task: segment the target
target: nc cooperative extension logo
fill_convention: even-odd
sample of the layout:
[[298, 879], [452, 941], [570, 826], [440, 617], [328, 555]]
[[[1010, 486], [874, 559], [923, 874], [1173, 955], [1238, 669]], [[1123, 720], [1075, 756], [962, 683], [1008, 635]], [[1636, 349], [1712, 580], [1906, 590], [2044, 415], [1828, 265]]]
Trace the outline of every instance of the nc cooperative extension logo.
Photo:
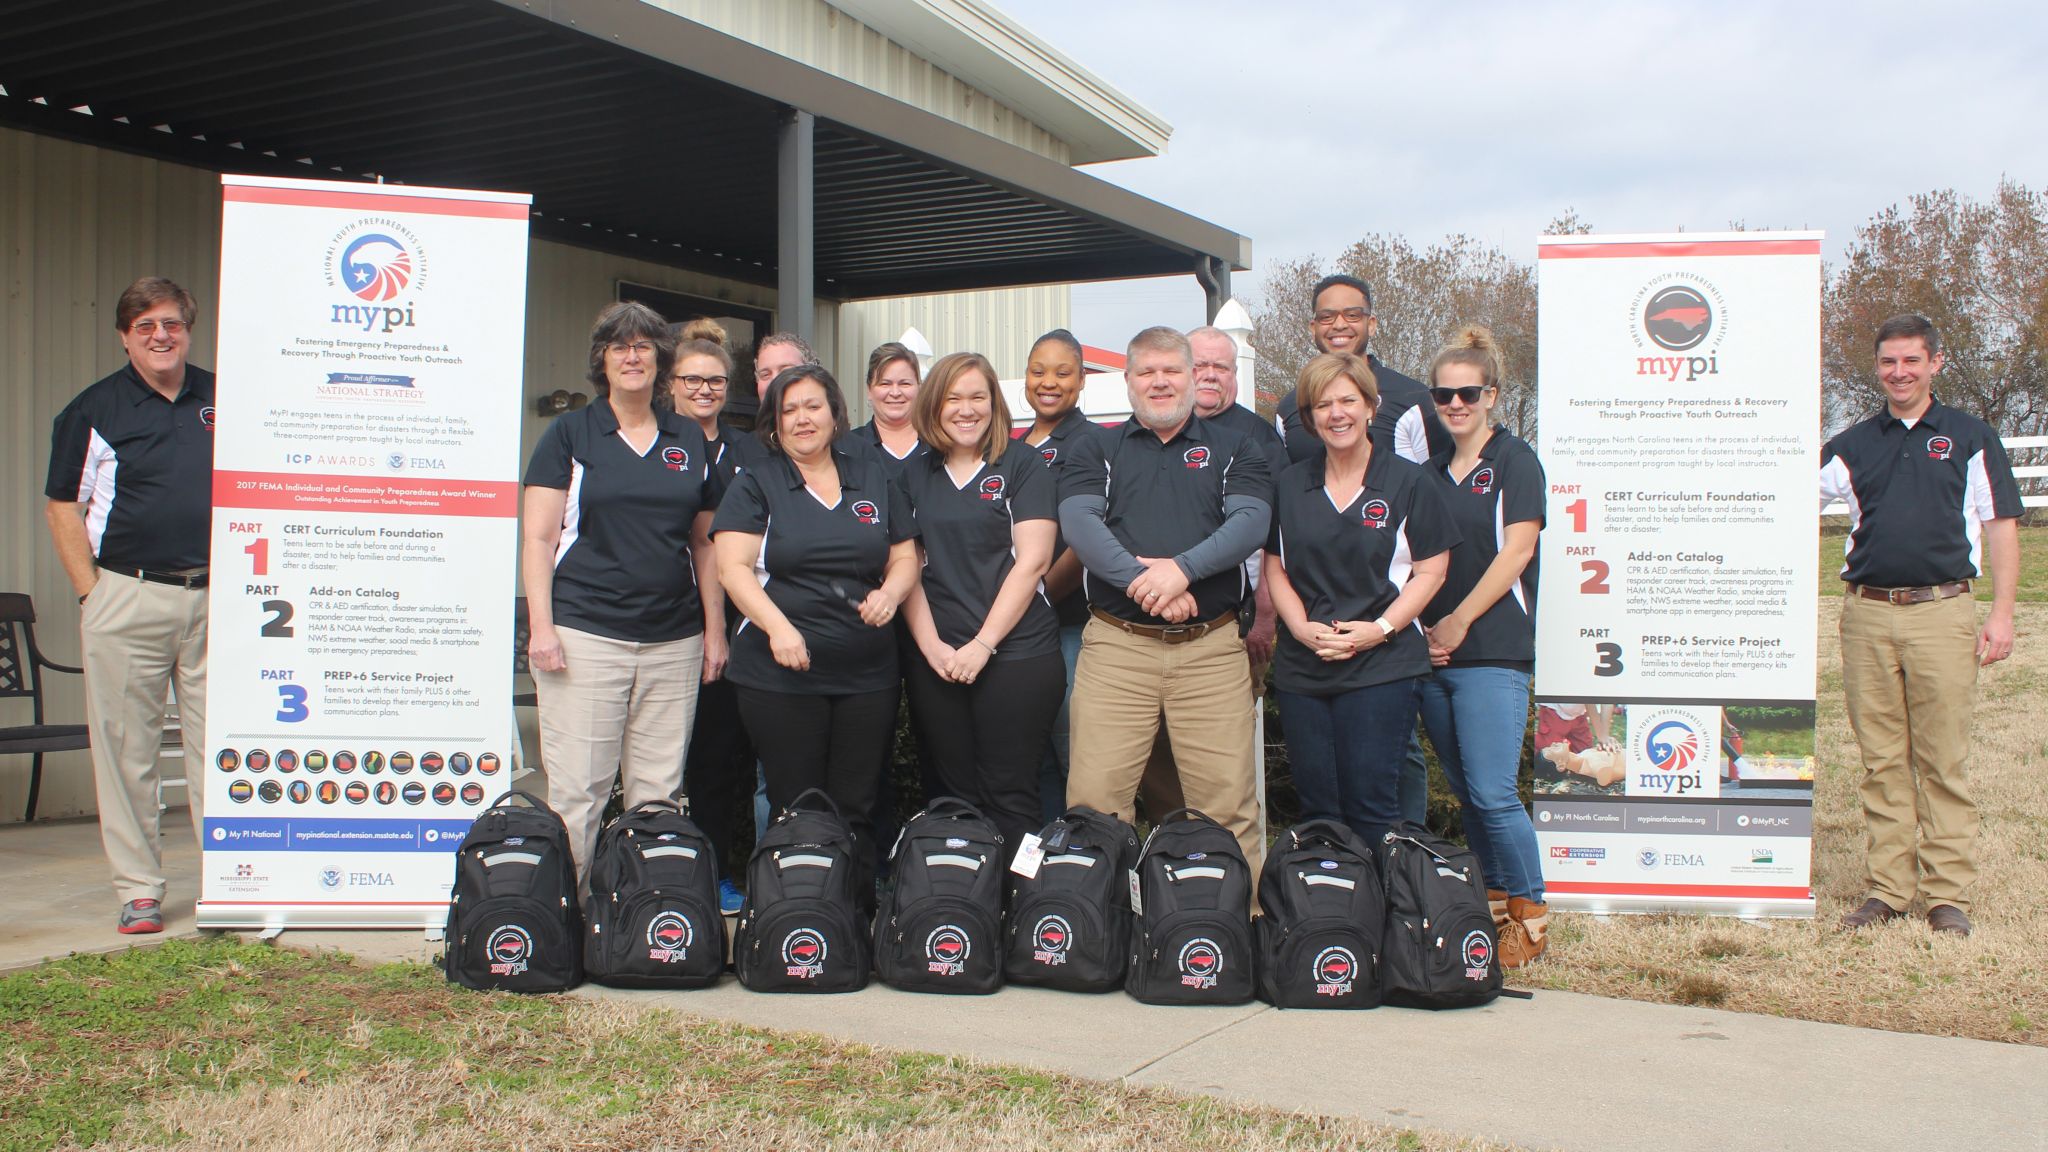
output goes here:
[[426, 267], [424, 250], [417, 236], [395, 219], [366, 216], [337, 231], [331, 239], [323, 268], [329, 285], [361, 303], [333, 303], [329, 322], [368, 332], [374, 330], [386, 333], [415, 326], [412, 301], [399, 299], [408, 290], [417, 292], [424, 283]]

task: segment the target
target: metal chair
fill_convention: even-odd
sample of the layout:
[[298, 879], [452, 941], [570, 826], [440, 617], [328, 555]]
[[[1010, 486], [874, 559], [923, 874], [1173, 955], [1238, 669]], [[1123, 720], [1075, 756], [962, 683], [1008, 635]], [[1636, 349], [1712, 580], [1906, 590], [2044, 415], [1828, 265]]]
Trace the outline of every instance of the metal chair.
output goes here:
[[36, 642], [34, 628], [36, 615], [31, 596], [20, 593], [0, 593], [0, 699], [27, 697], [32, 701], [32, 725], [0, 728], [0, 754], [32, 755], [32, 768], [24, 821], [34, 821], [39, 797], [45, 753], [88, 750], [90, 745], [87, 726], [45, 724], [43, 670], [82, 675], [82, 668], [59, 664], [44, 657]]

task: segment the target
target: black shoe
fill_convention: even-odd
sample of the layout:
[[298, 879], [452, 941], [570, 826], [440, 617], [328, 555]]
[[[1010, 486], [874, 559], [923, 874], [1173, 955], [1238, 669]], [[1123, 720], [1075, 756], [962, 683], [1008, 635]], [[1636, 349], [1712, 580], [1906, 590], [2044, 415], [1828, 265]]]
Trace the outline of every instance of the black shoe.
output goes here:
[[1904, 915], [1902, 911], [1891, 907], [1882, 900], [1873, 897], [1866, 900], [1860, 907], [1841, 918], [1841, 926], [1846, 929], [1855, 930], [1896, 919]]

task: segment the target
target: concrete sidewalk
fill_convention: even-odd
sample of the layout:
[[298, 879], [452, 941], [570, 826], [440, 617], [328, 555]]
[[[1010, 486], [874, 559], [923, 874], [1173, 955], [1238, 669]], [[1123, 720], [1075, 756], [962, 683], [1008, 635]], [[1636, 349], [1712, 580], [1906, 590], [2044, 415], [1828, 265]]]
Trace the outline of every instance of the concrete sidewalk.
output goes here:
[[[1985, 1148], [2048, 1152], [2048, 1049], [1876, 1031], [1730, 1012], [1540, 992], [1533, 1001], [1502, 1000], [1480, 1009], [1436, 1014], [1387, 1008], [1361, 1013], [1278, 1011], [1262, 1005], [1209, 1009], [1147, 1007], [1119, 994], [1087, 996], [1012, 987], [992, 997], [925, 997], [876, 986], [849, 996], [766, 996], [747, 992], [729, 977], [716, 988], [697, 992], [627, 992], [587, 986], [576, 994], [886, 1047], [946, 1054], [1297, 1109], [1565, 1149], [1676, 1152], [1836, 1148], [1875, 1152]], [[112, 931], [114, 907], [94, 824], [0, 828], [0, 972], [71, 951], [100, 951], [136, 943]], [[342, 949], [366, 960], [430, 960], [440, 951], [419, 932], [290, 932], [280, 939], [287, 946]], [[173, 874], [168, 935], [191, 933], [197, 852], [182, 814], [165, 828]]]

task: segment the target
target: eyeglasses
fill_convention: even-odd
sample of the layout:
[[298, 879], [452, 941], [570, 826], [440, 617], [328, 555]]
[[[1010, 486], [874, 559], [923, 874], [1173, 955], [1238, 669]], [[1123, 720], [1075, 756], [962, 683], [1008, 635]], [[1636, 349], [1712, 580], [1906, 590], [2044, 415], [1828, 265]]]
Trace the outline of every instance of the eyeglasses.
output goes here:
[[613, 342], [607, 345], [607, 349], [611, 354], [623, 357], [629, 353], [635, 354], [643, 358], [654, 355], [657, 345], [648, 341], [640, 341], [629, 344], [622, 342]]
[[1435, 387], [1429, 390], [1432, 399], [1437, 406], [1448, 406], [1454, 398], [1469, 406], [1476, 405], [1491, 385], [1476, 385], [1456, 388]]
[[133, 322], [129, 327], [130, 333], [145, 337], [153, 335], [160, 329], [168, 336], [175, 336], [188, 330], [190, 326], [185, 320], [165, 320], [160, 322], [153, 320], [146, 319]]
[[673, 378], [686, 393], [705, 390], [714, 391], [724, 391], [730, 381], [727, 376], [680, 375]]
[[1322, 309], [1315, 312], [1312, 318], [1314, 326], [1328, 327], [1341, 317], [1344, 321], [1355, 324], [1362, 322], [1369, 314], [1369, 309], [1362, 307], [1351, 307], [1342, 309]]

